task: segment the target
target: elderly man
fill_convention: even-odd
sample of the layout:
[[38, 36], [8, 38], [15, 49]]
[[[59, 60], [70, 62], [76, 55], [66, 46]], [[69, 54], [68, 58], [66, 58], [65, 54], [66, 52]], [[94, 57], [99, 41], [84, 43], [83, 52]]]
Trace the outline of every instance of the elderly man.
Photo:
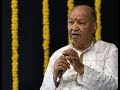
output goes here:
[[[118, 49], [114, 44], [110, 43], [100, 40], [96, 41], [95, 38], [95, 34], [97, 26], [95, 10], [91, 7], [86, 5], [78, 5], [80, 6], [75, 6], [71, 12], [68, 19], [68, 30], [70, 38], [72, 42], [72, 44], [70, 44], [59, 49], [50, 57], [50, 61], [48, 65], [48, 67], [45, 74], [43, 82], [40, 88], [40, 90], [117, 90], [118, 86]], [[59, 78], [59, 74], [61, 74], [60, 76]]]

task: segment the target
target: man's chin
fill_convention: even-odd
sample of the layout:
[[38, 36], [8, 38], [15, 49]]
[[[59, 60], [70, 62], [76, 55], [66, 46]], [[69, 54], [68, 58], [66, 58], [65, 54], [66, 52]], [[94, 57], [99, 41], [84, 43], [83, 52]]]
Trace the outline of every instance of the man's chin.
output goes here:
[[72, 39], [72, 41], [74, 44], [79, 42], [79, 40], [77, 39]]

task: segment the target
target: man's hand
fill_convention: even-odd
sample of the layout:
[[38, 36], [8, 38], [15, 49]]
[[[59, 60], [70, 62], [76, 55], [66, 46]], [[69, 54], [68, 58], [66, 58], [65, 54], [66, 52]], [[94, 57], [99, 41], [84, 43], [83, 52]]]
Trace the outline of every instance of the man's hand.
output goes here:
[[80, 74], [83, 74], [84, 72], [84, 65], [81, 63], [77, 52], [72, 49], [68, 49], [64, 51], [63, 54], [64, 55], [61, 55], [59, 59], [55, 61], [54, 66], [54, 70], [53, 75], [54, 83], [56, 81], [58, 73], [60, 70], [63, 70], [64, 72], [68, 69], [70, 69], [70, 64], [73, 66], [74, 70]]
[[61, 55], [59, 59], [55, 61], [54, 66], [54, 70], [53, 75], [54, 83], [56, 81], [58, 74], [59, 71], [62, 70], [65, 72], [67, 69], [70, 69], [70, 65], [65, 58], [65, 56]]
[[70, 62], [70, 63], [73, 67], [75, 71], [81, 74], [85, 73], [84, 72], [84, 65], [81, 63], [77, 52], [72, 49], [68, 49], [64, 51], [63, 54], [66, 60]]

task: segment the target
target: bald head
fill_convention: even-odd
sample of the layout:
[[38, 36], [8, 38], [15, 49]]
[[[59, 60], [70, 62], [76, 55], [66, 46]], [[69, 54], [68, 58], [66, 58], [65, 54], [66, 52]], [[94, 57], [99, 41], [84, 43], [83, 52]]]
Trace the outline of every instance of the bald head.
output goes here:
[[87, 5], [77, 5], [79, 6], [75, 6], [72, 10], [70, 14], [71, 16], [72, 12], [78, 11], [76, 12], [80, 11], [79, 12], [82, 10], [84, 10], [84, 12], [85, 12], [89, 15], [91, 20], [94, 22], [96, 22], [96, 14], [95, 10], [91, 7]]

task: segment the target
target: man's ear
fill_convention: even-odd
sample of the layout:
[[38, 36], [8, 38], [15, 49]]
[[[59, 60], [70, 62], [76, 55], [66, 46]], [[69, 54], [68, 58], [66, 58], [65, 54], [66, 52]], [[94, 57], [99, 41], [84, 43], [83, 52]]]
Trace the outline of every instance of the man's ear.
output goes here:
[[93, 25], [93, 29], [92, 33], [95, 33], [97, 28], [97, 22], [94, 22]]

